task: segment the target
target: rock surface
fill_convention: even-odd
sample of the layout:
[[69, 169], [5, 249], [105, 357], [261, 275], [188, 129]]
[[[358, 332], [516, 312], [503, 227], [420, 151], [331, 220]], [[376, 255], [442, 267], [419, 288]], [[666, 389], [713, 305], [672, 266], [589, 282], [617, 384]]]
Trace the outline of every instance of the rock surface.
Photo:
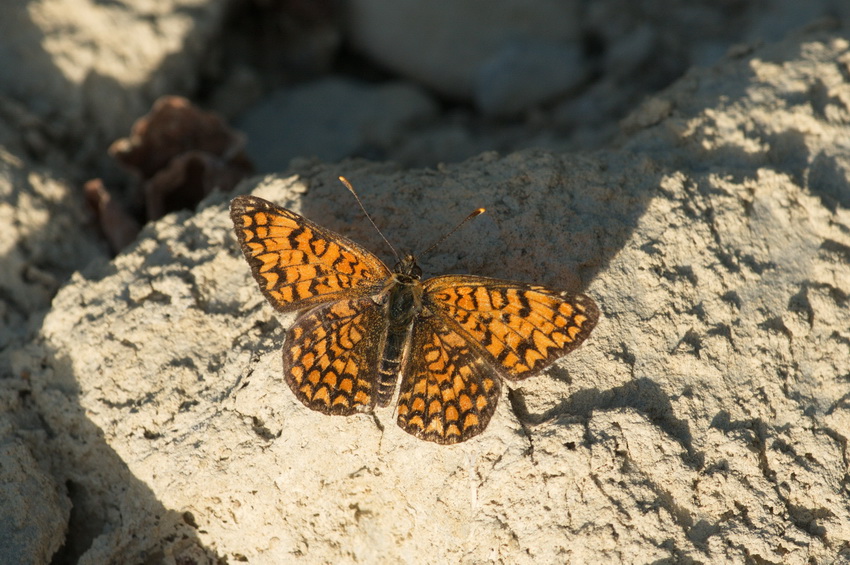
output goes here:
[[528, 109], [552, 100], [577, 87], [584, 82], [590, 70], [584, 62], [579, 47], [573, 43], [565, 44], [526, 41], [510, 43], [480, 67], [475, 83], [474, 96], [478, 108], [486, 115], [499, 116], [510, 116], [520, 114]]
[[13, 408], [15, 395], [3, 389], [0, 400], [3, 411], [0, 415], [0, 485], [0, 497], [4, 510], [0, 518], [0, 561], [7, 563], [29, 562], [36, 563], [48, 563], [64, 542], [71, 508], [70, 500], [64, 495], [61, 487], [54, 482], [53, 476], [40, 467], [38, 462], [29, 449], [17, 436], [21, 433], [20, 423], [9, 418], [5, 412]]
[[[710, 66], [725, 54], [731, 44], [776, 41], [806, 23], [833, 19], [846, 22], [850, 19], [850, 4], [843, 0], [766, 0], [758, 3], [736, 2], [727, 3], [660, 0], [654, 2], [549, 0], [528, 3], [521, 0], [495, 0], [483, 5], [475, 0], [456, 0], [450, 7], [428, 1], [352, 0], [347, 5], [345, 24], [355, 48], [379, 64], [451, 98], [476, 101], [483, 110], [499, 113], [533, 111], [559, 93], [569, 92], [571, 84], [581, 82], [589, 69], [595, 70], [593, 87], [564, 102], [595, 107], [594, 111], [620, 115], [650, 93], [666, 85], [693, 65]], [[599, 128], [599, 120], [578, 109], [568, 114], [572, 126], [592, 131]], [[515, 81], [491, 75], [494, 67], [519, 71]], [[527, 49], [519, 63], [511, 63], [513, 49], [533, 45], [537, 49]], [[549, 67], [548, 74], [535, 70], [541, 66]], [[493, 90], [481, 92], [485, 86]]]
[[[39, 165], [28, 157], [20, 145], [5, 142], [0, 149], [0, 222], [4, 227], [0, 234], [0, 254], [2, 261], [0, 272], [0, 350], [17, 346], [24, 339], [38, 329], [38, 313], [43, 314], [58, 289], [81, 263], [107, 259], [106, 247], [100, 243], [94, 229], [85, 229], [86, 217], [82, 196], [62, 177], [70, 171], [70, 167], [52, 169]], [[11, 121], [0, 125], [0, 136], [11, 140], [14, 130], [21, 122]], [[5, 369], [7, 364], [4, 356], [0, 356], [0, 368]]]
[[301, 161], [289, 175], [266, 177], [241, 186], [349, 236], [388, 260], [385, 248], [334, 178], [343, 173], [353, 181], [370, 212], [398, 248], [422, 249], [472, 208], [483, 205], [491, 211], [421, 262], [427, 274], [467, 272], [582, 290], [597, 299], [604, 317], [588, 342], [543, 376], [523, 382], [505, 395], [487, 430], [478, 438], [451, 448], [420, 442], [394, 426], [391, 409], [349, 418], [323, 416], [305, 409], [290, 393], [281, 375], [280, 340], [291, 318], [278, 318], [262, 298], [236, 246], [223, 195], [212, 196], [196, 214], [173, 214], [146, 228], [125, 254], [75, 275], [56, 297], [36, 343], [11, 355], [14, 374], [29, 374], [32, 400], [52, 434], [31, 439], [30, 448], [49, 461], [57, 484], [73, 484], [82, 512], [69, 524], [81, 563], [138, 562], [143, 560], [284, 562], [643, 563], [655, 561], [825, 563], [850, 559], [850, 505], [847, 492], [850, 377], [850, 44], [844, 34], [824, 30], [730, 57], [714, 68], [694, 71], [627, 118], [618, 149], [579, 156], [528, 150], [503, 157], [490, 154], [435, 170], [404, 171], [393, 166], [353, 161], [334, 166]]
[[51, 122], [51, 127], [57, 135], [86, 136], [88, 141], [117, 138], [162, 94], [185, 91], [193, 86], [196, 74], [193, 70], [202, 57], [205, 46], [221, 21], [227, 0], [171, 0], [156, 2], [121, 0], [114, 2], [81, 2], [77, 0], [41, 0], [33, 2], [7, 2], [0, 20], [0, 94], [27, 102], [31, 111], [40, 118]]

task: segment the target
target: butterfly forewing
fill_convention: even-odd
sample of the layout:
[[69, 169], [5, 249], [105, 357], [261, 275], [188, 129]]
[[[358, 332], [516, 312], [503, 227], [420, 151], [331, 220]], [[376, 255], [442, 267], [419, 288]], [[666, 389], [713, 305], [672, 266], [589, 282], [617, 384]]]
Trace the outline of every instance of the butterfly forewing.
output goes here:
[[347, 415], [371, 409], [375, 403], [381, 343], [386, 333], [387, 319], [384, 309], [368, 297], [343, 300], [317, 306], [301, 314], [287, 332], [283, 356], [285, 378], [293, 392], [307, 407], [328, 414]]
[[321, 302], [374, 293], [381, 289], [391, 273], [379, 259], [355, 243], [338, 234], [319, 226], [297, 214], [257, 197], [243, 195], [235, 198], [231, 204], [231, 217], [244, 254], [250, 265], [252, 272], [264, 295], [277, 310], [284, 312], [302, 309]]
[[438, 277], [424, 281], [426, 307], [448, 318], [458, 325], [469, 340], [479, 344], [497, 363], [503, 376], [513, 380], [524, 379], [537, 373], [560, 357], [570, 352], [586, 339], [598, 320], [598, 310], [592, 299], [585, 295], [555, 291], [544, 287], [481, 277], [452, 275]]

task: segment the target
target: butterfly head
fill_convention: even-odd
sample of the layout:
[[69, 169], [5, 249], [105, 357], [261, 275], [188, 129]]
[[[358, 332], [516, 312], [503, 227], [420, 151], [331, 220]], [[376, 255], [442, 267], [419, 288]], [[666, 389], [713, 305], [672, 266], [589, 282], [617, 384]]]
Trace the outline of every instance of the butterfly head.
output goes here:
[[419, 280], [422, 273], [421, 269], [416, 262], [415, 258], [412, 253], [407, 253], [395, 266], [393, 270], [396, 275], [399, 275], [404, 278], [408, 278], [411, 280]]

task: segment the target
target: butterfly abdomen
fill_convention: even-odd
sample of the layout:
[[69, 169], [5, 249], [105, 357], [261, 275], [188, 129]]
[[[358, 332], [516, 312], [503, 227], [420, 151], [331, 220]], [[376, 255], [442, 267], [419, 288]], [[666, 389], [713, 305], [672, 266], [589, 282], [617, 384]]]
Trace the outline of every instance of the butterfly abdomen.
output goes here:
[[405, 345], [409, 334], [408, 328], [398, 328], [403, 331], [394, 331], [392, 326], [388, 332], [386, 344], [379, 368], [377, 398], [377, 404], [382, 407], [388, 405], [394, 394]]
[[387, 336], [379, 368], [377, 402], [378, 406], [387, 406], [393, 397], [406, 345], [409, 340], [413, 321], [422, 309], [421, 297], [422, 293], [422, 286], [418, 278], [396, 273], [392, 285], [389, 290], [387, 308], [388, 323]]

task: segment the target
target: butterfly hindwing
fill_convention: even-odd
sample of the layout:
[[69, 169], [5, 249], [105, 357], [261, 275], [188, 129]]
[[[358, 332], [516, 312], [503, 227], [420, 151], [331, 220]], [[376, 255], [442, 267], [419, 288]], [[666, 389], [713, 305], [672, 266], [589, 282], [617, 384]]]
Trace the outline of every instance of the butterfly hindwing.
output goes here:
[[500, 380], [477, 347], [439, 316], [421, 315], [413, 325], [409, 354], [402, 374], [397, 410], [397, 423], [402, 429], [421, 439], [446, 444], [461, 442], [482, 432], [494, 413], [500, 395]]
[[383, 308], [367, 296], [359, 299], [343, 300], [317, 306], [301, 314], [287, 331], [283, 355], [284, 374], [287, 382], [295, 394], [307, 407], [328, 414], [347, 415], [372, 409], [375, 403], [381, 347], [387, 329], [387, 318]]

